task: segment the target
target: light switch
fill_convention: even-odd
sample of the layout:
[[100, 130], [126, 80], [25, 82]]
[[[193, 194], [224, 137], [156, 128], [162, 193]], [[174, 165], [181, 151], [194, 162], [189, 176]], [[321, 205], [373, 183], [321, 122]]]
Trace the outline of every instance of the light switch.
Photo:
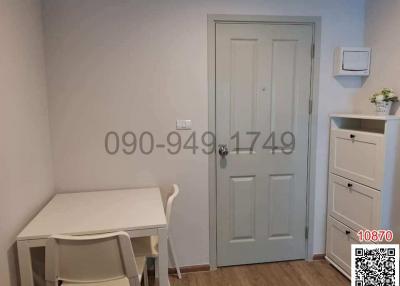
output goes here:
[[188, 130], [192, 129], [192, 124], [191, 120], [176, 120], [176, 129], [179, 130]]

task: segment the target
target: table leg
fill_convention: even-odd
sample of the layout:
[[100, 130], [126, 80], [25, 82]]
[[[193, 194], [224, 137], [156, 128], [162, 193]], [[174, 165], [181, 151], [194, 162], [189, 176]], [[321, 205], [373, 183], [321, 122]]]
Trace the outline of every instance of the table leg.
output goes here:
[[168, 260], [167, 235], [167, 228], [161, 228], [158, 230], [159, 242], [158, 248], [159, 254], [159, 268], [158, 266], [159, 274], [159, 286], [168, 286], [170, 285], [168, 277], [168, 264], [169, 258]]
[[33, 277], [32, 263], [31, 256], [30, 247], [27, 241], [17, 241], [18, 257], [20, 274], [21, 286], [34, 286]]

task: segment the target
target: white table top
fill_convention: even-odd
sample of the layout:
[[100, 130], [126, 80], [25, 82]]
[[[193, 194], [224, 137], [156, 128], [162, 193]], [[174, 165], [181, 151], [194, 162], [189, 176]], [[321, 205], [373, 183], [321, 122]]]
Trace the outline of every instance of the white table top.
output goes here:
[[69, 234], [73, 235], [86, 234], [91, 234], [127, 230], [139, 230], [144, 229], [166, 227], [167, 225], [160, 192], [160, 188], [147, 188], [143, 189], [130, 189], [59, 194], [55, 195], [51, 200], [27, 226], [22, 231], [16, 239], [21, 240], [46, 238], [53, 234]]

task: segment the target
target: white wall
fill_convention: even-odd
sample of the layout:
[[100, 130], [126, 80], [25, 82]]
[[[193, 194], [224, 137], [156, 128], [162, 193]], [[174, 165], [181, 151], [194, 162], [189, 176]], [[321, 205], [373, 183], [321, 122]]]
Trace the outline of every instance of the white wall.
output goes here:
[[52, 173], [49, 129], [46, 90], [41, 11], [40, 0], [0, 0], [0, 135], [0, 271], [0, 286], [17, 285], [15, 240], [18, 233], [54, 192]]
[[178, 251], [178, 257], [183, 265], [208, 264], [208, 191], [207, 156], [200, 154], [193, 156], [187, 151], [174, 156], [166, 155], [166, 151], [159, 151], [147, 156], [139, 154], [109, 156], [104, 151], [104, 137], [106, 132], [112, 130], [119, 132], [148, 130], [154, 133], [157, 141], [165, 141], [166, 134], [175, 129], [175, 118], [192, 119], [194, 131], [199, 134], [207, 129], [208, 112], [207, 77], [207, 13], [314, 16], [322, 16], [322, 51], [320, 81], [320, 92], [318, 155], [317, 178], [315, 253], [324, 253], [328, 134], [328, 112], [352, 110], [349, 104], [361, 83], [357, 78], [338, 82], [332, 76], [333, 48], [339, 45], [361, 45], [363, 41], [364, 0], [358, 0], [301, 0], [247, 0], [191, 0], [136, 1], [118, 0], [44, 0], [45, 35], [52, 139], [54, 146], [54, 158], [56, 187], [59, 192], [103, 188], [160, 185], [165, 188], [174, 182], [181, 184], [182, 194], [178, 200], [172, 228]]
[[[368, 113], [374, 113], [374, 107], [368, 100], [370, 95], [380, 90], [385, 87], [393, 88], [400, 97], [400, 83], [399, 79], [400, 71], [400, 20], [399, 16], [400, 10], [400, 1], [393, 0], [383, 1], [366, 0], [365, 37], [365, 45], [372, 48], [371, 74], [366, 80], [364, 85], [356, 99], [354, 105], [358, 111]], [[398, 104], [394, 107], [393, 111], [400, 115]]]

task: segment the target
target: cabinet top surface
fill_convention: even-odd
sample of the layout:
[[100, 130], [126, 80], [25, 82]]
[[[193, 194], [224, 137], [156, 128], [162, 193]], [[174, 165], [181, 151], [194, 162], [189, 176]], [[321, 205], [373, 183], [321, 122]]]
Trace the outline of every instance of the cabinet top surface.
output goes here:
[[372, 114], [357, 114], [347, 113], [349, 114], [343, 113], [333, 113], [335, 114], [330, 114], [330, 118], [347, 118], [360, 119], [379, 120], [385, 120], [383, 121], [392, 120], [400, 120], [400, 116], [392, 115], [385, 115], [381, 116]]

